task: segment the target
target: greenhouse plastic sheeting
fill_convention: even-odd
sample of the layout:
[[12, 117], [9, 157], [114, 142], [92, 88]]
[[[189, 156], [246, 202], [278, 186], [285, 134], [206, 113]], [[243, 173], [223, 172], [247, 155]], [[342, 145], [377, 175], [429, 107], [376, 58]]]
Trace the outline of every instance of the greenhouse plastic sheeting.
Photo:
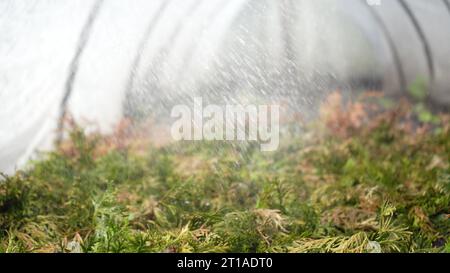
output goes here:
[[61, 0], [1, 0], [0, 6], [0, 171], [8, 173], [23, 165], [37, 149], [49, 149], [56, 137], [56, 130], [64, 113], [70, 113], [77, 121], [84, 120], [95, 121], [104, 132], [125, 115], [133, 115], [139, 103], [157, 104], [187, 94], [247, 91], [268, 94], [276, 92], [291, 96], [317, 87], [348, 86], [359, 83], [374, 84], [391, 94], [400, 94], [419, 78], [429, 85], [431, 100], [438, 105], [450, 105], [450, 2], [446, 0], [284, 0], [132, 0], [83, 1]]

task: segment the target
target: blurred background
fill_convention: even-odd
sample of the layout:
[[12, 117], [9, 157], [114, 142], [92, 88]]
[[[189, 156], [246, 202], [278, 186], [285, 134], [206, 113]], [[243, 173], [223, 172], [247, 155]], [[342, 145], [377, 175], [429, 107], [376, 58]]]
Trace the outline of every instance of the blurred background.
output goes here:
[[223, 103], [252, 103], [285, 102], [290, 111], [297, 112], [306, 119], [314, 117], [318, 106], [330, 92], [337, 90], [350, 97], [366, 90], [381, 90], [393, 98], [405, 96], [408, 87], [419, 82], [428, 87], [427, 102], [435, 108], [447, 108], [450, 104], [450, 0], [212, 0], [136, 0], [132, 1], [108, 0], [73, 1], [69, 0], [0, 0], [0, 171], [10, 173], [25, 163], [38, 150], [51, 148], [61, 131], [63, 117], [68, 113], [79, 123], [88, 122], [103, 132], [109, 132], [121, 119], [142, 120], [150, 117], [166, 121], [173, 105], [192, 101], [193, 96], [202, 96], [206, 102]]

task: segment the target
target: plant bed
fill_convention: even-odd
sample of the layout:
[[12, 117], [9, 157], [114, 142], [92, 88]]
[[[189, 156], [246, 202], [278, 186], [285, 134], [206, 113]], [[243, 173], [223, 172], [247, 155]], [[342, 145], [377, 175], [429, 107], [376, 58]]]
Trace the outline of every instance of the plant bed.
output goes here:
[[399, 252], [450, 252], [450, 127], [448, 116], [419, 112], [416, 107], [405, 103], [384, 111], [366, 102], [348, 103], [344, 108], [340, 102], [324, 112], [321, 119], [310, 124], [302, 135], [285, 136], [278, 151], [262, 153], [256, 143], [210, 142], [181, 142], [157, 146], [141, 137], [128, 137], [122, 129], [110, 136], [84, 133], [83, 129], [75, 126], [69, 131], [70, 138], [52, 152], [45, 154], [26, 169], [4, 179], [0, 186], [0, 252]]

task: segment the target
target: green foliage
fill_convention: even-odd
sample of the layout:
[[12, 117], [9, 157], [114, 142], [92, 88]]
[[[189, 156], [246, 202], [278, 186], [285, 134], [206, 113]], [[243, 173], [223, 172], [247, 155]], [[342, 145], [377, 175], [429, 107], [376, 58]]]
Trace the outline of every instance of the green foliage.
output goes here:
[[428, 84], [423, 78], [418, 78], [408, 89], [410, 96], [415, 100], [416, 104], [413, 109], [413, 111], [417, 118], [420, 122], [426, 123], [439, 124], [439, 117], [434, 114], [426, 105], [426, 101], [428, 97], [428, 93], [429, 89]]
[[28, 169], [11, 176], [5, 176], [0, 184], [0, 252], [358, 252], [450, 252], [450, 167], [450, 129], [444, 117], [433, 123], [433, 130], [405, 131], [405, 118], [387, 114], [384, 118], [373, 117], [373, 122], [352, 132], [350, 136], [340, 137], [332, 133], [313, 132], [300, 139], [286, 140], [277, 152], [267, 154], [259, 151], [259, 146], [252, 143], [178, 143], [159, 148], [149, 147], [147, 151], [138, 153], [131, 149], [106, 145], [105, 137], [86, 135], [79, 127], [70, 132], [70, 140], [55, 151], [44, 155], [41, 160], [31, 163]]
[[421, 78], [417, 78], [411, 85], [408, 90], [413, 99], [420, 102], [424, 101], [426, 98], [427, 97], [428, 85], [425, 79]]

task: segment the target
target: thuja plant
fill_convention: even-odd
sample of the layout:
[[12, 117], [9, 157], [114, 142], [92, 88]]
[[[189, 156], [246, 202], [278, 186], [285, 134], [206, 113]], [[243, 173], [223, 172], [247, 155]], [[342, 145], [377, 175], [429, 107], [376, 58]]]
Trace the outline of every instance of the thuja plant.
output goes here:
[[270, 153], [263, 153], [255, 143], [211, 142], [183, 142], [155, 146], [146, 136], [128, 135], [123, 128], [113, 135], [86, 134], [83, 129], [74, 125], [69, 131], [69, 138], [54, 151], [43, 155], [23, 170], [9, 176], [3, 175], [0, 184], [0, 252], [334, 252], [338, 253], [355, 252], [450, 252], [450, 165], [450, 118], [446, 115], [433, 113], [433, 119], [419, 118], [416, 107], [407, 103], [386, 107], [386, 101], [372, 94], [357, 101], [344, 103], [338, 95], [333, 95], [327, 109], [323, 109], [320, 119], [304, 126], [302, 134], [285, 135], [278, 150]]

